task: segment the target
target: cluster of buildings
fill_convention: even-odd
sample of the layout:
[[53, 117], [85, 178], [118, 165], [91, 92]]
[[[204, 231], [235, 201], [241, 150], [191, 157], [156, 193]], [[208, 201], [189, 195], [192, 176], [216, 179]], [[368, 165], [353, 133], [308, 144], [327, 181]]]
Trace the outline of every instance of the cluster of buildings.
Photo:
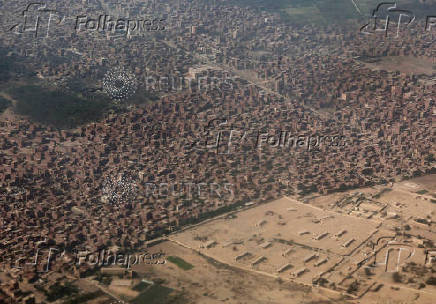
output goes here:
[[[190, 220], [235, 204], [266, 201], [289, 194], [325, 193], [390, 181], [400, 176], [406, 178], [434, 172], [434, 132], [431, 127], [435, 119], [435, 81], [406, 73], [369, 70], [356, 56], [407, 55], [432, 59], [436, 42], [424, 39], [425, 33], [405, 33], [402, 41], [387, 41], [380, 47], [381, 37], [361, 36], [358, 29], [329, 26], [322, 28], [314, 25], [296, 26], [282, 24], [274, 14], [228, 5], [221, 1], [181, 1], [150, 1], [140, 6], [136, 3], [101, 6], [101, 1], [84, 1], [72, 6], [69, 16], [97, 14], [95, 10], [124, 17], [130, 6], [136, 9], [131, 17], [152, 12], [168, 21], [167, 30], [122, 40], [94, 33], [61, 32], [60, 28], [54, 28], [49, 40], [8, 33], [0, 35], [0, 43], [22, 57], [47, 82], [57, 84], [69, 79], [101, 79], [105, 68], [121, 65], [134, 72], [139, 83], [145, 83], [150, 75], [180, 79], [208, 77], [215, 79], [231, 75], [231, 85], [198, 91], [194, 85], [185, 90], [156, 91], [160, 100], [132, 107], [124, 114], [109, 114], [102, 120], [71, 130], [58, 130], [14, 116], [3, 116], [0, 122], [0, 228], [0, 263], [10, 276], [0, 276], [1, 289], [8, 290], [6, 297], [0, 291], [0, 299], [20, 298], [18, 282], [23, 277], [29, 282], [45, 276], [30, 266], [24, 273], [11, 270], [18, 256], [33, 257], [37, 243], [45, 239], [67, 251], [79, 247], [95, 252], [114, 245], [125, 248], [140, 248], [150, 237], [169, 232]], [[256, 150], [242, 146], [230, 154], [195, 149], [192, 144], [205, 139], [205, 127], [214, 119], [225, 119], [229, 126], [242, 129], [255, 128], [268, 131], [283, 130], [304, 136], [336, 134], [347, 138], [348, 145], [337, 147], [324, 147], [316, 151], [291, 151], [266, 145]], [[234, 197], [232, 201], [222, 201], [219, 196], [207, 198], [145, 197], [147, 183], [182, 183], [233, 184]], [[132, 176], [137, 188], [133, 199], [123, 204], [111, 204], [101, 198], [104, 182], [125, 175]], [[193, 66], [207, 67], [192, 76]], [[90, 266], [83, 265], [75, 272], [84, 274]], [[17, 11], [14, 3], [8, 3], [8, 10]], [[62, 270], [62, 260], [57, 265], [53, 269]]]

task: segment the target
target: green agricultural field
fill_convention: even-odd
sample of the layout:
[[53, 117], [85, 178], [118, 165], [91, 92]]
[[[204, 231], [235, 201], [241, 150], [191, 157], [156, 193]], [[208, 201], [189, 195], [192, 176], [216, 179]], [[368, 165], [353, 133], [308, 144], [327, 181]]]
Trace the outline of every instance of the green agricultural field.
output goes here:
[[97, 298], [106, 295], [100, 290], [99, 290], [95, 292], [86, 293], [78, 295], [74, 297], [63, 302], [63, 304], [75, 304], [86, 303]]
[[173, 290], [170, 288], [159, 285], [154, 285], [150, 287], [149, 287], [146, 291], [142, 292], [139, 296], [132, 300], [132, 303], [137, 304], [160, 304], [167, 303], [169, 297]]
[[[343, 23], [353, 21], [362, 20], [368, 18], [379, 3], [384, 2], [377, 0], [273, 0], [232, 0], [235, 5], [268, 11], [279, 13], [282, 19], [291, 24], [317, 24], [321, 25]], [[426, 5], [419, 3], [419, 0], [401, 0], [397, 2], [399, 7], [406, 9], [412, 9], [418, 16], [428, 10]]]
[[178, 257], [174, 256], [170, 256], [166, 258], [168, 261], [175, 264], [176, 265], [180, 268], [184, 270], [189, 270], [195, 267], [191, 264]]

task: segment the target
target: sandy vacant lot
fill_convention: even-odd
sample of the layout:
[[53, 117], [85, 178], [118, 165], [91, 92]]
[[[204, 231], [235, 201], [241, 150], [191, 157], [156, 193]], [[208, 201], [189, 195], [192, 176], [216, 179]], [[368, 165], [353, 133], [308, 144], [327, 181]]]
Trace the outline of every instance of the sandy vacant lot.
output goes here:
[[424, 74], [430, 76], [436, 73], [436, 71], [432, 69], [433, 63], [431, 58], [427, 59], [423, 58], [417, 58], [410, 56], [387, 56], [385, 57], [380, 57], [380, 61], [376, 63], [366, 63], [367, 67], [374, 70], [378, 70], [397, 71], [409, 74]]
[[[292, 278], [297, 282], [311, 284], [312, 280], [339, 262], [344, 257], [349, 255], [375, 232], [380, 222], [327, 211], [285, 197], [276, 201], [237, 213], [237, 217], [232, 219], [219, 219], [172, 236], [171, 239], [223, 262], [246, 269], [263, 272], [286, 279]], [[278, 270], [285, 265], [289, 265], [288, 269], [279, 272]], [[216, 242], [212, 247], [206, 249], [207, 243]], [[304, 269], [304, 273], [297, 275], [298, 271]], [[264, 256], [264, 261], [255, 262]]]
[[[285, 197], [272, 202], [221, 217], [170, 235], [168, 241], [160, 245], [172, 255], [180, 256], [196, 267], [186, 272], [169, 263], [160, 267], [154, 266], [154, 271], [169, 278], [176, 289], [193, 283], [193, 303], [214, 303], [218, 301], [233, 303], [291, 303], [288, 292], [291, 287], [295, 303], [335, 298], [332, 303], [337, 303], [339, 297], [346, 295], [357, 297], [348, 299], [352, 303], [433, 303], [436, 295], [436, 287], [423, 284], [432, 274], [432, 262], [428, 258], [428, 251], [434, 252], [430, 241], [436, 242], [434, 223], [436, 206], [433, 202], [436, 175], [401, 182], [301, 200]], [[311, 285], [320, 277], [327, 280], [326, 288]], [[409, 262], [418, 266], [419, 272], [402, 270]], [[393, 279], [393, 274], [397, 270], [403, 278], [400, 283]], [[357, 291], [350, 291], [350, 287], [356, 280], [359, 284]], [[243, 277], [252, 277], [248, 282]], [[311, 289], [311, 297], [306, 293]], [[256, 294], [265, 292], [267, 296]], [[428, 224], [420, 223], [424, 219]]]
[[329, 297], [333, 299], [331, 303], [342, 303], [336, 294], [290, 282], [280, 282], [276, 279], [271, 277], [249, 272], [222, 264], [202, 256], [190, 249], [181, 246], [170, 241], [167, 241], [153, 247], [153, 250], [162, 250], [168, 256], [178, 256], [195, 267], [189, 270], [183, 270], [169, 262], [162, 265], [136, 265], [133, 269], [152, 280], [156, 278], [164, 279], [167, 283], [165, 285], [179, 291], [184, 290], [189, 299], [189, 303], [213, 304], [217, 303], [252, 304], [275, 304], [284, 303], [289, 304], [298, 303], [330, 303], [325, 302]]

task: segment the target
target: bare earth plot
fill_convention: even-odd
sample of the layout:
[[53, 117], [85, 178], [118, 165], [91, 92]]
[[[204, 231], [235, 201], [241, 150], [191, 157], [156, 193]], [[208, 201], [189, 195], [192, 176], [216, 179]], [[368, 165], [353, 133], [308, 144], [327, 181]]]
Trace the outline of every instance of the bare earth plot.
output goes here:
[[432, 59], [420, 58], [409, 56], [388, 56], [384, 57], [379, 57], [380, 61], [376, 63], [366, 63], [367, 67], [371, 69], [376, 70], [397, 71], [409, 74], [424, 74], [430, 76], [436, 73], [433, 69], [433, 64]]
[[[136, 265], [132, 268], [142, 276], [146, 276], [148, 280], [162, 279], [166, 281], [165, 285], [176, 290], [184, 290], [189, 303], [213, 304], [218, 303], [251, 304], [306, 303], [323, 301], [335, 296], [326, 291], [318, 291], [314, 288], [290, 282], [280, 282], [274, 278], [255, 273], [249, 272], [222, 264], [200, 255], [196, 252], [175, 243], [166, 241], [153, 247], [153, 251], [162, 250], [168, 256], [176, 256], [193, 265], [192, 269], [184, 270], [171, 263], [160, 265]], [[345, 303], [336, 297], [334, 303]]]
[[[229, 264], [278, 276], [284, 279], [293, 279], [297, 282], [311, 284], [313, 280], [341, 261], [343, 257], [349, 255], [375, 232], [378, 222], [325, 211], [289, 198], [283, 198], [270, 203], [238, 213], [236, 219], [220, 219], [192, 229], [180, 234], [174, 235], [171, 239], [219, 260]], [[206, 242], [202, 241], [207, 238]]]
[[432, 303], [436, 294], [436, 288], [432, 282], [436, 270], [436, 233], [435, 224], [436, 204], [430, 200], [434, 194], [432, 190], [435, 179], [433, 175], [425, 179], [417, 179], [384, 186], [380, 186], [315, 198], [304, 203], [287, 197], [235, 213], [234, 216], [222, 217], [177, 233], [170, 235], [169, 239], [175, 243], [218, 261], [232, 268], [309, 286], [321, 286], [337, 295], [345, 295], [362, 303], [386, 303], [388, 298], [399, 303]]

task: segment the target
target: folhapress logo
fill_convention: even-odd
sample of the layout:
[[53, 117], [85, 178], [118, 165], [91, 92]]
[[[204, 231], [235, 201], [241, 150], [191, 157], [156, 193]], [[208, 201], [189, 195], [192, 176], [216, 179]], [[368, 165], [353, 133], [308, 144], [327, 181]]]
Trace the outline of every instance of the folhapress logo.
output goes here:
[[29, 3], [25, 9], [21, 12], [22, 18], [21, 22], [14, 24], [9, 30], [15, 34], [20, 35], [30, 33], [36, 38], [40, 37], [45, 38], [49, 37], [50, 33], [50, 28], [55, 25], [57, 26], [61, 24], [65, 21], [65, 17], [58, 11], [47, 8], [47, 5], [43, 3]]
[[164, 31], [166, 28], [165, 23], [165, 19], [155, 18], [143, 18], [135, 20], [131, 20], [127, 18], [118, 18], [108, 15], [102, 15], [92, 18], [82, 15], [84, 16], [77, 16], [75, 26], [75, 32], [93, 32], [97, 31], [109, 33], [113, 35], [119, 34], [122, 36], [130, 37], [140, 35], [149, 32]]
[[[360, 29], [361, 34], [371, 35], [382, 32], [387, 37], [389, 33], [392, 29], [396, 34], [396, 38], [400, 37], [400, 32], [411, 26], [415, 22], [416, 18], [415, 14], [410, 10], [403, 9], [398, 7], [396, 2], [384, 2], [379, 4], [373, 11], [367, 24], [363, 25]], [[436, 16], [432, 16], [428, 15], [426, 19], [424, 31], [431, 32], [434, 26], [436, 29]]]
[[75, 17], [67, 15], [57, 10], [49, 8], [44, 2], [32, 2], [25, 7], [19, 14], [22, 21], [16, 22], [11, 22], [7, 29], [13, 34], [37, 38], [45, 38], [52, 37], [54, 34], [69, 37], [71, 33], [82, 34], [92, 34], [96, 33], [102, 36], [101, 39], [116, 38], [130, 38], [148, 33], [165, 31], [167, 27], [166, 19], [154, 16], [147, 16], [139, 17], [134, 20], [128, 17], [113, 16], [106, 14], [102, 14], [95, 16], [80, 15]]

